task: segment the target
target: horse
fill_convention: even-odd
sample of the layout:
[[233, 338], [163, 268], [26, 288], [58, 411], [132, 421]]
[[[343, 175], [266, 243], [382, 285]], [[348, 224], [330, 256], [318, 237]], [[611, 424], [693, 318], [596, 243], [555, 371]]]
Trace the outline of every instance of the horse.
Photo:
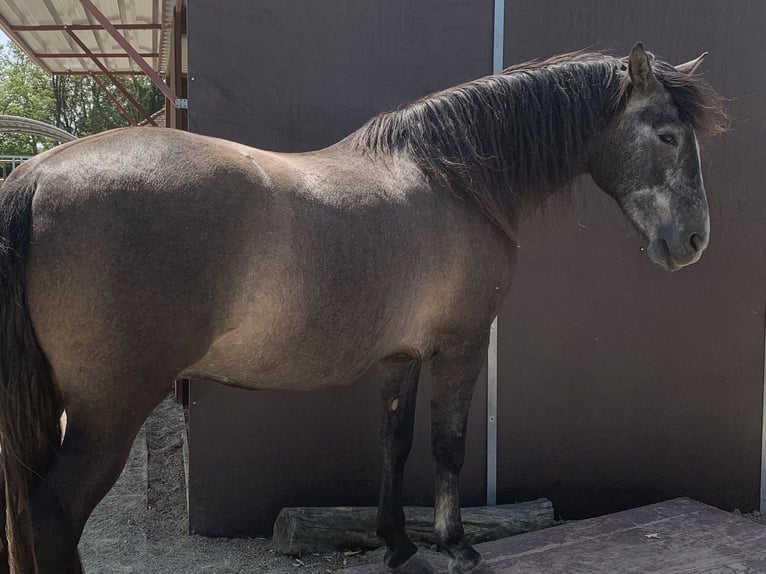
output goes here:
[[250, 389], [306, 390], [348, 384], [369, 371], [380, 384], [383, 462], [377, 528], [387, 547], [384, 566], [399, 574], [429, 574], [433, 569], [404, 532], [402, 472], [411, 447], [416, 392], [421, 365], [432, 373], [431, 440], [435, 471], [434, 529], [439, 548], [449, 554], [451, 574], [491, 571], [463, 534], [458, 491], [472, 392], [486, 356], [490, 324], [510, 289], [517, 248], [517, 221], [587, 173], [617, 204], [647, 242], [649, 259], [667, 271], [697, 262], [708, 244], [710, 226], [697, 137], [724, 130], [723, 100], [696, 71], [703, 56], [675, 67], [650, 55], [639, 42], [626, 57], [580, 52], [524, 64], [439, 92], [375, 117], [343, 140], [318, 151], [291, 154], [262, 150], [215, 138], [159, 128], [129, 128], [97, 134], [38, 155], [15, 170], [0, 190], [0, 437], [3, 459], [6, 546], [1, 563], [12, 574], [44, 574], [82, 571], [76, 548], [87, 518], [118, 477], [139, 428], [176, 378], [199, 378]]

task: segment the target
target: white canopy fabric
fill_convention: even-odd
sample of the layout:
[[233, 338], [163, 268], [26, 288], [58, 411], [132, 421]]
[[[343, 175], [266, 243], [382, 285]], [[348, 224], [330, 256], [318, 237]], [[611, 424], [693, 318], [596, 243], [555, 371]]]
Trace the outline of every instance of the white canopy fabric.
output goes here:
[[[53, 74], [62, 74], [99, 72], [99, 68], [71, 36], [73, 32], [110, 72], [143, 74], [141, 69], [85, 9], [79, 0], [0, 0], [0, 28], [46, 71]], [[96, 7], [119, 31], [152, 68], [161, 74], [168, 72], [171, 49], [174, 0], [91, 0]]]
[[62, 143], [75, 140], [77, 137], [61, 129], [46, 123], [31, 119], [17, 116], [0, 115], [0, 133], [25, 133], [49, 138], [57, 142]]

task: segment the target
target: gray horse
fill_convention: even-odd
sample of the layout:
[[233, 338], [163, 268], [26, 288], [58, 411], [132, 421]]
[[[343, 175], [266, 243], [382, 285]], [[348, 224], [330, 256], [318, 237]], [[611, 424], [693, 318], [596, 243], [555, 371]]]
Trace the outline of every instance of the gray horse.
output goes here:
[[650, 259], [672, 271], [697, 261], [708, 244], [709, 222], [696, 134], [720, 131], [724, 117], [719, 96], [694, 72], [702, 57], [676, 68], [653, 58], [638, 43], [627, 59], [580, 53], [524, 65], [444, 91], [374, 118], [340, 143], [312, 153], [282, 154], [173, 130], [129, 129], [99, 134], [43, 153], [17, 169], [0, 190], [0, 437], [4, 459], [7, 553], [0, 561], [15, 574], [48, 574], [80, 571], [76, 548], [87, 518], [118, 477], [139, 427], [177, 377], [199, 377], [250, 389], [305, 390], [345, 384], [374, 369], [382, 389], [382, 448], [384, 460], [379, 509], [379, 532], [387, 545], [386, 566], [399, 573], [427, 573], [433, 570], [405, 534], [402, 506], [402, 473], [411, 445], [416, 388], [421, 364], [432, 372], [432, 449], [436, 467], [435, 530], [439, 546], [451, 556], [450, 573], [485, 572], [480, 555], [465, 541], [458, 500], [458, 476], [463, 463], [467, 415], [474, 386], [486, 355], [490, 323], [509, 290], [517, 247], [514, 235], [519, 217], [586, 172], [616, 201], [647, 241]]

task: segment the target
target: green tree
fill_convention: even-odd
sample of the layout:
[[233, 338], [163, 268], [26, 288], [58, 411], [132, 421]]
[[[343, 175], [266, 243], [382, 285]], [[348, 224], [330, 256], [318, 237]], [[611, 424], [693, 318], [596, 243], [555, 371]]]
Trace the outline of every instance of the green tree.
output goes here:
[[[0, 114], [17, 115], [53, 124], [79, 137], [131, 124], [90, 76], [50, 76], [36, 65], [26, 54], [14, 45], [0, 46]], [[120, 79], [124, 86], [149, 113], [153, 113], [164, 105], [164, 95], [144, 76], [130, 76]], [[0, 139], [0, 155], [31, 155], [52, 147], [55, 142], [22, 134], [1, 134]], [[131, 114], [137, 122], [143, 119], [139, 113], [107, 79], [101, 75], [100, 80]]]
[[[13, 46], [0, 48], [0, 114], [21, 116], [42, 121], [49, 121], [54, 102], [50, 87], [49, 77], [17, 48]], [[30, 155], [50, 146], [52, 142], [41, 141], [34, 136], [22, 134], [1, 134], [0, 139], [0, 154], [19, 154]]]

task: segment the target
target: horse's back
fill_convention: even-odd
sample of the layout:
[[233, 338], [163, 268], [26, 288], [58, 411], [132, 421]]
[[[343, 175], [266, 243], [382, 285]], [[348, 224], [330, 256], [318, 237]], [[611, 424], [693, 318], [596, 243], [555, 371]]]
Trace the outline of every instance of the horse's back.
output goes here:
[[490, 229], [479, 215], [467, 215], [449, 198], [439, 200], [407, 162], [395, 166], [377, 164], [345, 150], [293, 155], [261, 151], [230, 142], [169, 130], [149, 128], [110, 132], [57, 148], [26, 166], [24, 176], [36, 182], [28, 273], [30, 310], [41, 343], [60, 381], [86, 376], [108, 376], [109, 370], [154, 372], [160, 364], [167, 378], [183, 372], [253, 387], [306, 388], [347, 382], [375, 360], [393, 352], [426, 352], [440, 332], [458, 333], [466, 316], [478, 325], [483, 319], [468, 311], [470, 290], [487, 267], [464, 238]]
[[[291, 378], [299, 387], [298, 374], [287, 369], [299, 340], [315, 361], [326, 364], [330, 339], [341, 339], [375, 297], [374, 286], [359, 285], [358, 274], [374, 255], [361, 244], [373, 242], [374, 219], [357, 218], [330, 196], [345, 193], [340, 175], [325, 160], [266, 152], [229, 142], [176, 131], [146, 128], [108, 132], [60, 147], [31, 161], [17, 176], [35, 182], [32, 218], [32, 239], [27, 270], [29, 307], [39, 340], [60, 380], [109, 374], [110, 369], [150, 371], [159, 363], [170, 377], [195, 364], [200, 375], [243, 383], [272, 377], [278, 387]], [[368, 344], [381, 330], [370, 324]], [[337, 364], [345, 362], [333, 351]]]

